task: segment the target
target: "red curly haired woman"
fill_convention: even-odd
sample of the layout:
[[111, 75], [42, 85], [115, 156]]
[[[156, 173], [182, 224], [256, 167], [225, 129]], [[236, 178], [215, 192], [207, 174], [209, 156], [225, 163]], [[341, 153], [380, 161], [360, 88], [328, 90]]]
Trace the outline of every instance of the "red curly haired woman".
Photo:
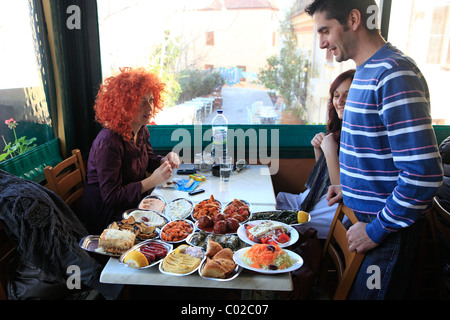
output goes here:
[[[86, 183], [83, 196], [83, 204], [84, 222], [89, 232], [97, 235], [113, 221], [120, 220], [123, 212], [128, 209], [137, 207], [145, 192], [170, 179], [173, 169], [178, 167], [180, 162], [178, 155], [171, 152], [164, 157], [155, 154], [149, 141], [150, 134], [146, 126], [155, 115], [164, 106], [161, 95], [166, 85], [161, 83], [157, 76], [142, 69], [123, 68], [119, 74], [105, 80], [98, 93], [95, 106], [96, 118], [103, 128], [92, 144], [87, 164]], [[147, 172], [152, 173], [147, 178]]]

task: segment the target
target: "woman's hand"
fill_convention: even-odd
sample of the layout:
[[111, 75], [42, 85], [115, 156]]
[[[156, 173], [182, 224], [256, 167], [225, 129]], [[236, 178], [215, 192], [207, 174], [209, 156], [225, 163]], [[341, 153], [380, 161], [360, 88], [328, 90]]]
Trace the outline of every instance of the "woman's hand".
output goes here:
[[314, 148], [314, 152], [316, 161], [318, 160], [322, 153], [321, 145], [325, 135], [323, 132], [319, 132], [321, 133], [316, 134], [312, 140], [311, 139], [311, 144]]
[[161, 161], [161, 163], [167, 162], [170, 164], [171, 168], [171, 169], [178, 168], [180, 164], [180, 160], [178, 155], [174, 152], [169, 152]]
[[337, 155], [338, 145], [332, 133], [327, 135], [322, 138], [322, 142], [320, 146], [325, 155], [325, 156], [332, 155]]
[[163, 162], [161, 166], [156, 169], [150, 176], [145, 179], [141, 181], [142, 187], [142, 193], [143, 193], [170, 179], [172, 174], [172, 168], [169, 162], [165, 161], [166, 162]]

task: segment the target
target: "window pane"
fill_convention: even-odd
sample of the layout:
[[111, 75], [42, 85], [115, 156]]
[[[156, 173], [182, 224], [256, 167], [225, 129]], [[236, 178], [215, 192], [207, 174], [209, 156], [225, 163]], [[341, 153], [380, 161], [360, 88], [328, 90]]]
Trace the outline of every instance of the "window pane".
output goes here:
[[[98, 0], [99, 23], [103, 72], [104, 79], [117, 72], [120, 67], [145, 67], [158, 73], [171, 89], [164, 109], [155, 120], [157, 124], [181, 124], [210, 123], [218, 108], [222, 108], [230, 123], [237, 124], [281, 123], [299, 123], [307, 118], [305, 110], [309, 57], [296, 44], [290, 26], [290, 15], [287, 14], [294, 4], [291, 0], [279, 1], [255, 0], [251, 1], [177, 0], [155, 1], [130, 1]], [[278, 68], [278, 78], [273, 77]]]
[[393, 1], [389, 33], [389, 41], [405, 53], [415, 60], [427, 80], [430, 92], [431, 102], [431, 111], [434, 124], [450, 124], [450, 114], [448, 111], [448, 99], [446, 93], [450, 79], [450, 2], [445, 0], [436, 0], [432, 1], [422, 0], [405, 0], [401, 1]]
[[15, 129], [17, 138], [24, 136], [28, 139], [36, 137], [35, 144], [41, 144], [54, 138], [53, 134], [49, 112], [40, 74], [40, 68], [37, 61], [30, 15], [28, 0], [19, 0], [17, 1], [0, 1], [0, 41], [1, 45], [0, 56], [0, 68], [1, 72], [0, 83], [0, 133], [2, 137], [0, 152], [3, 152], [4, 144], [15, 141], [14, 132], [4, 123], [12, 117], [18, 123]]

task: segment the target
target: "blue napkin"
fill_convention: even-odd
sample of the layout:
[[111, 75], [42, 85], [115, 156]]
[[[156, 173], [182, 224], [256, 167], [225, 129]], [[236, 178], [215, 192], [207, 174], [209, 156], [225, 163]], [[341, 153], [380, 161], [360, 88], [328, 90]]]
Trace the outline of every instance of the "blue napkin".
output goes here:
[[188, 187], [186, 186], [190, 180], [191, 179], [182, 179], [178, 181], [178, 183], [173, 188], [177, 190], [189, 192], [195, 189], [201, 182], [199, 181], [194, 181], [194, 183]]

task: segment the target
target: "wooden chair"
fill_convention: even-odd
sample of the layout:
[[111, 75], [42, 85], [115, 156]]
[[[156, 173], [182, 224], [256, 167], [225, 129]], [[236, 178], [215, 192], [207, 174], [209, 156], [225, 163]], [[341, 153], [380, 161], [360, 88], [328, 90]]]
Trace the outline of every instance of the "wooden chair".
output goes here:
[[322, 262], [320, 278], [323, 287], [327, 292], [329, 297], [335, 300], [345, 300], [351, 287], [365, 255], [349, 251], [349, 245], [346, 236], [347, 229], [343, 223], [345, 215], [353, 225], [358, 221], [352, 210], [347, 207], [341, 202], [338, 207], [330, 228], [329, 234], [325, 243], [322, 258]]
[[78, 216], [79, 214], [80, 202], [83, 192], [86, 176], [84, 163], [81, 154], [80, 150], [76, 149], [72, 151], [72, 155], [55, 166], [54, 167], [48, 166], [44, 168], [44, 172], [47, 182], [46, 187], [54, 192], [62, 198], [74, 211]]

